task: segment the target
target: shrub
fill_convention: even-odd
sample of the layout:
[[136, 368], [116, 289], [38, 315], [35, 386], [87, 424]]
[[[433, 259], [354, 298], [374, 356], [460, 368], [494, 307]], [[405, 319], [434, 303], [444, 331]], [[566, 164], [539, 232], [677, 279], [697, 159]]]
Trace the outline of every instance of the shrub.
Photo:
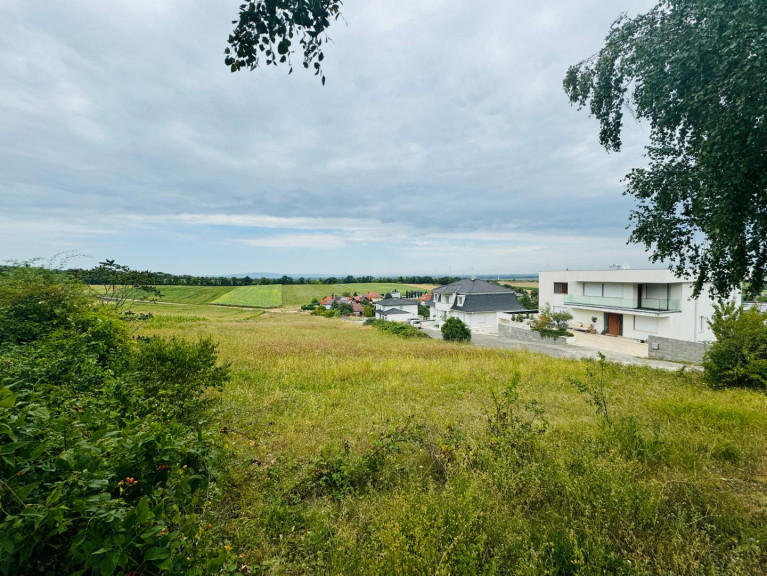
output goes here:
[[574, 336], [567, 329], [568, 321], [573, 318], [571, 314], [567, 312], [553, 312], [548, 302], [541, 309], [538, 315], [531, 324], [531, 329], [539, 332], [542, 337], [551, 338], [556, 338], [561, 336], [568, 337]]
[[0, 522], [0, 573], [7, 575], [35, 573], [80, 573], [108, 575], [115, 573], [160, 573], [209, 574], [234, 568], [233, 556], [221, 543], [216, 545], [206, 533], [206, 504], [215, 494], [214, 476], [223, 451], [217, 437], [203, 423], [210, 401], [204, 394], [211, 386], [219, 388], [228, 377], [228, 368], [216, 365], [216, 347], [207, 340], [196, 343], [157, 339], [132, 341], [125, 325], [111, 308], [94, 305], [84, 289], [58, 273], [28, 267], [16, 267], [0, 275], [0, 455], [0, 500], [4, 514]]
[[446, 320], [441, 329], [444, 341], [467, 342], [471, 341], [471, 330], [466, 324], [457, 318], [451, 317]]
[[364, 326], [372, 326], [382, 331], [405, 338], [428, 338], [429, 336], [417, 328], [411, 325], [405, 323], [389, 321], [382, 319], [375, 319], [371, 318], [364, 322]]
[[746, 310], [731, 303], [716, 305], [710, 325], [717, 339], [705, 355], [704, 361], [705, 379], [711, 386], [718, 387], [743, 386], [750, 387], [767, 388], [767, 313], [761, 313], [755, 308]]

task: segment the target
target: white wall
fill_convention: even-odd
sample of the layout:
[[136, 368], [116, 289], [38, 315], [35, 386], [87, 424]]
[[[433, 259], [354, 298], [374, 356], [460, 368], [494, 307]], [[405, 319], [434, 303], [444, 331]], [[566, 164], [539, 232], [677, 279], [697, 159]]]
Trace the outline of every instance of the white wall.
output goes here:
[[[604, 309], [596, 308], [570, 307], [564, 303], [565, 294], [554, 294], [554, 282], [567, 282], [569, 295], [584, 295], [583, 282], [611, 283], [620, 284], [624, 299], [635, 298], [637, 284], [670, 284], [669, 298], [679, 300], [681, 311], [665, 313], [657, 315], [646, 312], [628, 310], [624, 311], [615, 310], [623, 314], [623, 336], [631, 338], [645, 340], [651, 335], [694, 342], [714, 341], [714, 336], [707, 324], [713, 314], [715, 301], [708, 295], [709, 285], [705, 286], [702, 294], [696, 299], [692, 299], [693, 285], [689, 279], [678, 279], [670, 270], [621, 270], [615, 271], [600, 270], [596, 271], [563, 271], [539, 273], [539, 300], [541, 307], [546, 303], [558, 308], [567, 308], [573, 315], [575, 322], [591, 323], [591, 317], [595, 316], [598, 320], [595, 327], [599, 333], [604, 330]], [[649, 318], [657, 318], [657, 332], [650, 331], [644, 320], [636, 321], [637, 316]], [[731, 293], [731, 298], [740, 303], [741, 295], [739, 291]]]

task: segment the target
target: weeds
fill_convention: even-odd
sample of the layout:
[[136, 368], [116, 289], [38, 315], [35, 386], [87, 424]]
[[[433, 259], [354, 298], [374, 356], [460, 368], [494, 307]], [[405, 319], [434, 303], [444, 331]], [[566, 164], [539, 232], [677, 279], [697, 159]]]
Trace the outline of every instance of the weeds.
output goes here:
[[598, 415], [604, 418], [608, 425], [611, 424], [610, 415], [608, 404], [607, 384], [606, 380], [611, 376], [611, 367], [607, 364], [605, 356], [600, 352], [598, 352], [599, 358], [595, 366], [592, 362], [587, 369], [587, 379], [585, 382], [574, 378], [568, 378], [568, 381], [572, 384], [582, 393], [587, 395], [589, 403], [593, 405]]

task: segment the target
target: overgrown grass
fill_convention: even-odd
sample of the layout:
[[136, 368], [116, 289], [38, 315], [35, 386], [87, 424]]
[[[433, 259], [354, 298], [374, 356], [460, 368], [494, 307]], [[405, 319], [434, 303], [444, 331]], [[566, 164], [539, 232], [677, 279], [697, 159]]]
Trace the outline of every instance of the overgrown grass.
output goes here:
[[[697, 373], [681, 373], [552, 358], [522, 351], [480, 349], [427, 339], [405, 340], [344, 321], [268, 311], [253, 322], [212, 315], [205, 322], [151, 323], [143, 330], [165, 335], [211, 335], [220, 342], [221, 357], [232, 362], [233, 380], [226, 389], [219, 423], [240, 457], [230, 471], [225, 503], [215, 512], [245, 564], [262, 573], [407, 574], [767, 574], [767, 395], [751, 390], [711, 390]], [[593, 397], [573, 382], [596, 383], [609, 408], [609, 420], [594, 408]]]

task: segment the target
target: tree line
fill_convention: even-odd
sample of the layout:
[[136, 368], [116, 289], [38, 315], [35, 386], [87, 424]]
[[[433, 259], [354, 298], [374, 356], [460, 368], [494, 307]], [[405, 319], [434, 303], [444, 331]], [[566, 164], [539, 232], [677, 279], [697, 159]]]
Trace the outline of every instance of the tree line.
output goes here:
[[341, 277], [332, 276], [319, 278], [305, 277], [294, 278], [286, 275], [276, 278], [243, 276], [245, 277], [179, 275], [162, 272], [139, 271], [117, 264], [112, 260], [107, 260], [90, 269], [74, 268], [65, 271], [83, 284], [96, 285], [119, 284], [135, 284], [155, 286], [173, 286], [177, 285], [200, 286], [240, 286], [263, 285], [321, 285], [371, 283], [425, 284], [445, 285], [460, 280], [460, 277], [448, 276], [400, 276], [394, 277], [349, 275]]

